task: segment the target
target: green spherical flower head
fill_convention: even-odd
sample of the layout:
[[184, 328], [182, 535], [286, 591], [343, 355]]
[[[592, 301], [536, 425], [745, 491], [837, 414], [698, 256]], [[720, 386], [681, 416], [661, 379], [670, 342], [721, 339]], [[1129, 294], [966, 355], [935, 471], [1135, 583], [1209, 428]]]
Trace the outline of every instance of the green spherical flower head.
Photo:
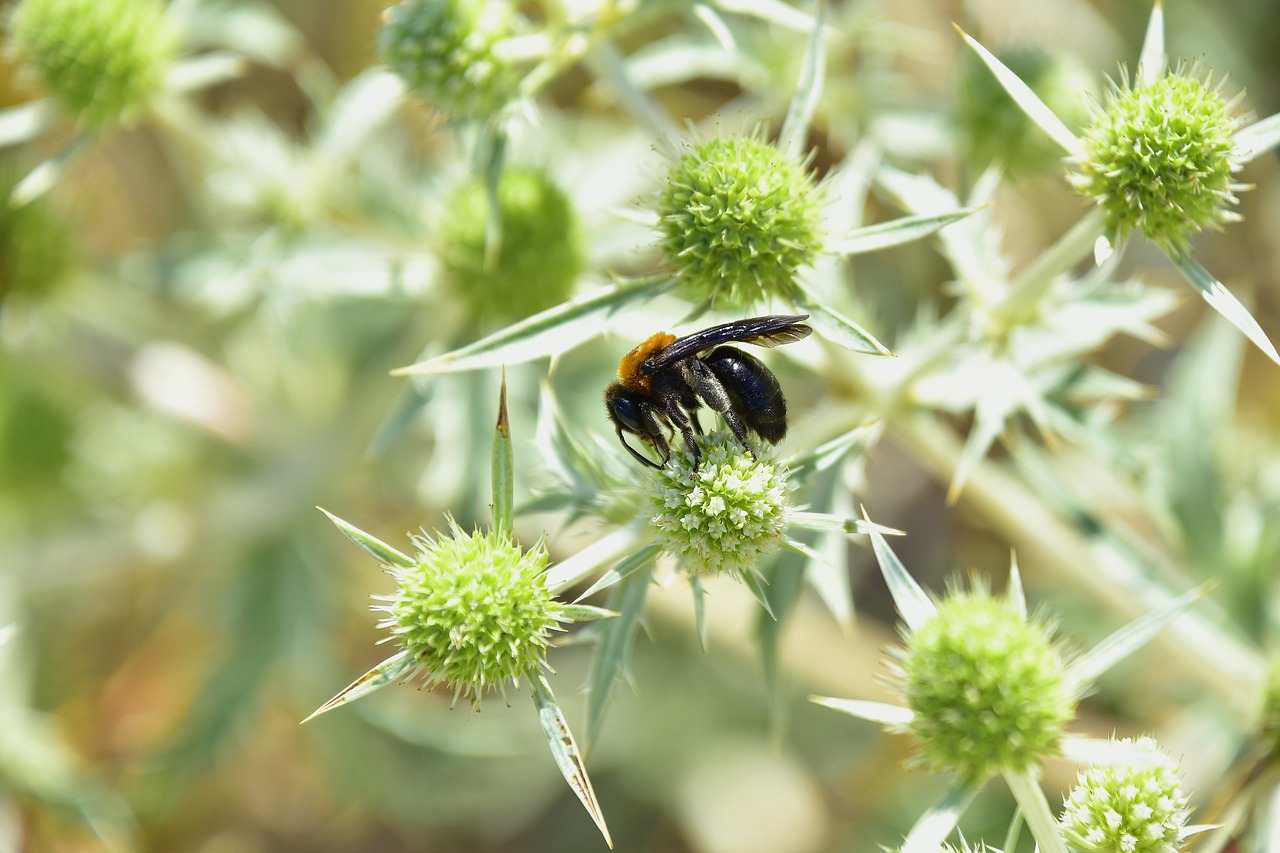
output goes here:
[[953, 769], [969, 782], [977, 783], [1002, 770], [1023, 771], [1037, 764], [1042, 756], [1055, 752], [1068, 720], [1072, 717], [1074, 701], [1065, 684], [1062, 664], [1043, 625], [1027, 620], [1011, 603], [982, 589], [953, 594], [938, 605], [937, 614], [909, 635], [903, 667], [904, 694], [915, 715], [910, 727], [920, 740], [923, 761], [934, 770]]
[[1094, 766], [1082, 772], [1066, 801], [1061, 824], [1071, 846], [1086, 853], [1174, 853], [1181, 848], [1188, 813], [1186, 796], [1181, 791], [1176, 765], [1151, 738], [1141, 738], [1135, 742], [1128, 739], [1118, 742], [1136, 754], [1134, 763], [1128, 766]]
[[409, 86], [431, 106], [461, 118], [486, 118], [498, 111], [514, 94], [518, 80], [514, 67], [495, 52], [495, 44], [512, 33], [512, 10], [503, 0], [406, 0], [388, 10], [377, 40], [378, 52], [389, 68], [403, 78]]
[[1239, 166], [1232, 138], [1239, 122], [1232, 114], [1234, 104], [1202, 78], [1180, 69], [1149, 84], [1119, 85], [1085, 134], [1079, 172], [1071, 178], [1076, 187], [1096, 200], [1104, 211], [1108, 233], [1117, 240], [1138, 229], [1151, 241], [1171, 250], [1183, 250], [1192, 234], [1239, 218], [1231, 208], [1236, 201], [1234, 191], [1240, 188], [1231, 178]]
[[143, 106], [160, 88], [177, 48], [177, 37], [164, 13], [164, 6], [157, 0], [22, 0], [10, 22], [12, 42], [27, 69], [36, 76], [53, 98], [84, 125], [95, 130], [123, 119]]
[[463, 694], [475, 705], [487, 687], [504, 687], [543, 669], [550, 631], [556, 630], [564, 614], [563, 605], [555, 600], [543, 581], [548, 559], [540, 546], [525, 553], [502, 533], [466, 533], [450, 520], [450, 534], [415, 538], [419, 553], [413, 567], [391, 569], [397, 581], [397, 591], [376, 608], [387, 614], [379, 625], [390, 630], [426, 675], [428, 683], [444, 682], [454, 688], [456, 697]]
[[819, 190], [805, 167], [788, 159], [778, 149], [754, 136], [710, 139], [688, 149], [671, 168], [657, 200], [661, 248], [675, 268], [676, 275], [693, 290], [696, 297], [745, 307], [770, 296], [788, 294], [799, 269], [813, 262], [821, 250]]
[[699, 439], [703, 459], [697, 465], [686, 447], [673, 448], [671, 459], [651, 480], [650, 503], [653, 524], [664, 550], [681, 558], [685, 571], [691, 574], [728, 572], [740, 576], [756, 571], [760, 561], [779, 550], [785, 525], [788, 493], [787, 470], [762, 451], [749, 452], [731, 436], [719, 432]]
[[466, 300], [474, 317], [520, 319], [568, 299], [584, 263], [576, 214], [567, 196], [540, 170], [510, 167], [501, 176], [498, 192], [500, 234], [497, 253], [490, 252], [490, 202], [486, 181], [477, 178], [461, 183], [449, 198], [440, 230], [440, 253], [447, 283]]

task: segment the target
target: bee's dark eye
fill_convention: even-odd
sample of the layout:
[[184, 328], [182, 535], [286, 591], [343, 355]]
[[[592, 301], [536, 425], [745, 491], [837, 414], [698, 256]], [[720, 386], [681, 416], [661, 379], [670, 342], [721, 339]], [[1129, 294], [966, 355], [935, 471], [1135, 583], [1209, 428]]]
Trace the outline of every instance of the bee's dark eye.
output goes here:
[[608, 401], [608, 406], [611, 414], [615, 420], [622, 428], [634, 433], [641, 434], [645, 432], [641, 425], [640, 407], [635, 401], [621, 396], [612, 396]]

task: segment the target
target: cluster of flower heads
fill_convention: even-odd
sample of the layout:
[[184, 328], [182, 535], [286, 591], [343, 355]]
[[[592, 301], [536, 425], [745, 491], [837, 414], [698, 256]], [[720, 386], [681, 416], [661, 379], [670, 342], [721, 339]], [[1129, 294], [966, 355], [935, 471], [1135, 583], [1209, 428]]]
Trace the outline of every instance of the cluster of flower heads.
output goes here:
[[700, 438], [702, 457], [700, 465], [683, 445], [674, 449], [671, 460], [649, 480], [650, 505], [654, 513], [651, 522], [665, 551], [679, 557], [687, 573], [728, 573], [740, 576], [757, 571], [761, 561], [781, 548], [788, 500], [787, 470], [764, 450], [749, 451], [727, 433], [717, 432]]

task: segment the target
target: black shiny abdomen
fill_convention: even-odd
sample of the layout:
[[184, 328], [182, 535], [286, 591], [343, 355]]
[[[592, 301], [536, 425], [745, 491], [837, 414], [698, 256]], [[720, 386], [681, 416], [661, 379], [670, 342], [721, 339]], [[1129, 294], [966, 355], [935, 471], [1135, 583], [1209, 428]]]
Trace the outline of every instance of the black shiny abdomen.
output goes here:
[[777, 444], [784, 437], [787, 429], [786, 402], [777, 378], [760, 360], [734, 347], [722, 346], [701, 358], [713, 372], [733, 399], [733, 406], [746, 426], [768, 442]]

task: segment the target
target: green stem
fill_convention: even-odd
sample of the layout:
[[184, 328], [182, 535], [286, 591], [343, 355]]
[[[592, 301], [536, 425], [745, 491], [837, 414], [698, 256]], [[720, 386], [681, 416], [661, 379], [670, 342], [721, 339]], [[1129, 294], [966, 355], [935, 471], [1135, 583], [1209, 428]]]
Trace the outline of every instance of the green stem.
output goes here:
[[1020, 809], [1041, 853], [1069, 853], [1060, 831], [1058, 823], [1038, 782], [1037, 775], [1034, 771], [1005, 771], [1003, 775]]

